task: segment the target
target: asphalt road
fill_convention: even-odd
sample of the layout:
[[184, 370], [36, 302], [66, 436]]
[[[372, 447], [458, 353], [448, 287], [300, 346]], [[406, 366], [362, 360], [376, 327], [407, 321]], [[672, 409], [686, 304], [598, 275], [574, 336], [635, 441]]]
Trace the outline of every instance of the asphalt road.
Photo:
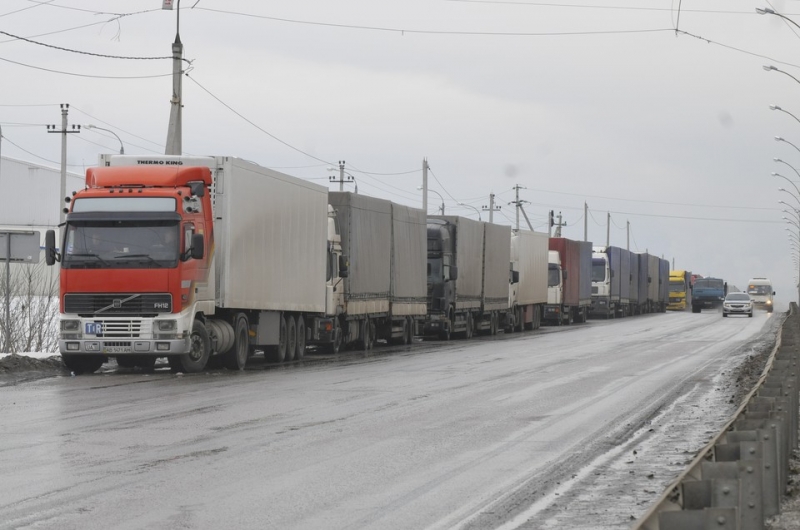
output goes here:
[[[91, 376], [52, 378], [0, 389], [0, 528], [149, 528], [265, 528], [352, 529], [573, 527], [564, 514], [580, 515], [579, 500], [597, 493], [596, 469], [609, 472], [609, 462], [623, 458], [620, 448], [634, 439], [638, 444], [651, 421], [678, 412], [671, 404], [693, 400], [706, 409], [718, 378], [775, 330], [767, 313], [757, 313], [754, 318], [721, 318], [716, 312], [659, 314], [466, 341], [419, 343], [406, 347], [381, 347], [371, 356], [352, 351], [334, 358], [312, 355], [309, 361], [273, 368], [256, 357], [247, 371], [176, 375], [162, 369], [153, 374], [111, 369]], [[639, 495], [634, 506], [619, 508], [607, 522], [587, 522], [592, 529], [631, 524], [618, 514], [646, 510]], [[694, 434], [698, 445], [709, 428], [702, 413], [690, 419], [673, 420]], [[648, 446], [659, 448], [658, 433], [649, 435]], [[624, 495], [597, 502], [634, 502]], [[625, 480], [622, 468], [612, 484]]]

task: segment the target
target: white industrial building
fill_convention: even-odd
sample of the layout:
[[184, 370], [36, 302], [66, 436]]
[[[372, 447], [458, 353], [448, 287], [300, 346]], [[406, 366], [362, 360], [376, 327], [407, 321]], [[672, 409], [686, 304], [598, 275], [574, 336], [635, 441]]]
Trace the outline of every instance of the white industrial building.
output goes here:
[[[0, 232], [25, 232], [32, 231], [39, 232], [41, 246], [43, 247], [46, 229], [57, 229], [60, 217], [60, 209], [65, 206], [64, 198], [60, 196], [61, 173], [60, 169], [6, 157], [0, 157]], [[58, 267], [44, 267], [44, 251], [40, 248], [39, 265], [10, 263], [11, 277], [17, 277], [20, 267], [34, 267], [39, 270], [46, 271], [46, 277], [58, 276]], [[84, 187], [85, 177], [68, 171], [66, 186], [67, 194]], [[0, 278], [3, 284], [0, 288], [3, 292], [6, 277], [5, 260], [0, 260]]]

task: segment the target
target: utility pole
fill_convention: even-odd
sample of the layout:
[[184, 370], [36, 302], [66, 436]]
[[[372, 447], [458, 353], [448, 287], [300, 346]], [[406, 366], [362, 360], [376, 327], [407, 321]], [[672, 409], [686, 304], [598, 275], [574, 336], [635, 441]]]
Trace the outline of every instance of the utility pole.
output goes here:
[[47, 125], [47, 133], [57, 133], [62, 134], [61, 159], [60, 196], [59, 197], [59, 224], [63, 223], [65, 219], [65, 215], [63, 209], [63, 202], [66, 195], [67, 143], [67, 133], [80, 133], [80, 127], [73, 124], [71, 130], [67, 130], [67, 123], [69, 104], [60, 104], [62, 120], [61, 129], [57, 130], [56, 125]]
[[606, 247], [610, 246], [610, 227], [611, 221], [610, 212], [608, 212], [607, 215], [607, 232]]
[[516, 231], [519, 231], [520, 224], [519, 219], [520, 210], [523, 202], [529, 202], [520, 200], [519, 195], [519, 189], [527, 189], [517, 184], [514, 188], [516, 193], [516, 200], [508, 204], [515, 204], [516, 218]]
[[556, 219], [558, 219], [554, 226], [556, 226], [555, 233], [554, 237], [558, 237], [557, 238], [561, 237], [561, 230], [562, 226], [567, 226], [567, 222], [562, 222], [562, 214], [560, 211]]
[[[177, 0], [177, 20], [175, 41], [172, 45], [173, 69], [172, 77], [173, 85], [173, 93], [170, 101], [171, 105], [168, 132], [167, 137], [165, 155], [182, 155], [182, 70], [183, 48], [179, 33], [180, 5], [180, 0]], [[172, 1], [165, 1], [162, 8], [172, 10]]]
[[630, 222], [626, 220], [626, 233], [627, 237], [626, 242], [626, 250], [630, 251]]
[[423, 157], [423, 164], [422, 169], [423, 181], [422, 185], [423, 195], [423, 202], [422, 207], [423, 211], [427, 214], [428, 199], [427, 195], [428, 187], [428, 166], [427, 159]]
[[585, 201], [584, 206], [584, 242], [588, 242], [588, 205]]
[[495, 194], [490, 192], [489, 201], [489, 206], [482, 206], [482, 211], [489, 211], [489, 222], [492, 223], [493, 221], [493, 211], [500, 211], [501, 206], [495, 206]]

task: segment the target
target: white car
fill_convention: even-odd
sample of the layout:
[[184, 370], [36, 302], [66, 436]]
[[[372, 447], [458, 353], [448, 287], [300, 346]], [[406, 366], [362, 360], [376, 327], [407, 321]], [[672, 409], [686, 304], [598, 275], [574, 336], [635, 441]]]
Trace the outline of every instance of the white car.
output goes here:
[[727, 317], [731, 314], [737, 314], [746, 315], [749, 317], [753, 317], [754, 304], [752, 299], [748, 293], [744, 292], [734, 292], [727, 295], [723, 302], [723, 311], [722, 316]]

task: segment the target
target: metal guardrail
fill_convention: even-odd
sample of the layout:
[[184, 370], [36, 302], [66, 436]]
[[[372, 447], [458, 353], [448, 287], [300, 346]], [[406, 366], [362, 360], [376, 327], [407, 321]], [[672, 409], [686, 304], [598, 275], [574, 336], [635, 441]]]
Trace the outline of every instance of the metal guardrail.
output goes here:
[[787, 482], [790, 455], [798, 442], [798, 378], [800, 374], [800, 348], [781, 349], [783, 330], [787, 325], [800, 326], [797, 304], [792, 303], [762, 374], [733, 417], [723, 428], [698, 454], [683, 473], [676, 478], [648, 511], [632, 526], [632, 530], [744, 530], [763, 529], [765, 518], [780, 514], [780, 504]]

